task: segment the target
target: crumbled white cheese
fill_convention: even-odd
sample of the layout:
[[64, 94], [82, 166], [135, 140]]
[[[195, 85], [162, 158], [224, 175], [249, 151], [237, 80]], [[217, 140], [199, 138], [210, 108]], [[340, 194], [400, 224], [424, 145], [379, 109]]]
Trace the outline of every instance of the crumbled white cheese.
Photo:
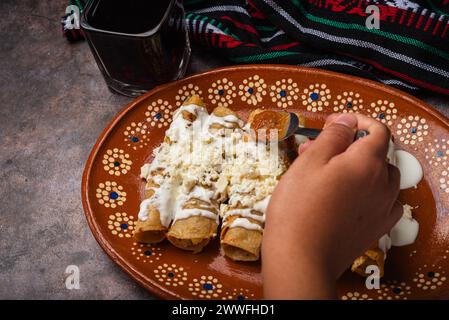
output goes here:
[[[263, 215], [253, 215], [250, 210], [244, 210], [240, 212], [241, 218], [248, 222], [239, 224], [249, 226], [251, 222], [244, 217], [251, 217], [263, 223], [265, 218], [265, 211], [271, 194], [280, 176], [287, 168], [282, 161], [277, 142], [269, 145], [243, 139], [244, 132], [242, 121], [233, 115], [221, 117], [214, 114], [208, 115], [204, 108], [194, 105], [182, 106], [175, 113], [170, 127], [166, 132], [167, 140], [154, 150], [154, 161], [150, 164], [145, 164], [141, 169], [141, 177], [152, 180], [161, 187], [154, 188], [155, 193], [152, 198], [143, 202], [139, 214], [139, 220], [145, 220], [148, 214], [149, 204], [159, 209], [162, 224], [167, 226], [173, 221], [195, 215], [218, 219], [218, 215], [210, 211], [202, 209], [184, 209], [183, 205], [192, 198], [198, 199], [212, 204], [212, 200], [222, 199], [228, 195], [228, 204], [215, 209], [221, 213], [228, 212], [228, 216], [237, 212], [231, 208], [239, 207], [252, 208]], [[193, 121], [187, 120], [183, 117], [184, 112], [189, 112]]]

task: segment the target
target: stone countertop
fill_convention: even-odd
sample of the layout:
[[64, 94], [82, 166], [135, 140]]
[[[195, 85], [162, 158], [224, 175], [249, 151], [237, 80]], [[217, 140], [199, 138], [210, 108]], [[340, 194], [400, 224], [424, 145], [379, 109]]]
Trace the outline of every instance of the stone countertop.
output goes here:
[[[84, 216], [81, 201], [80, 183], [84, 165], [92, 146], [103, 129], [116, 113], [132, 99], [111, 93], [106, 86], [85, 41], [70, 46], [61, 35], [59, 21], [67, 0], [42, 1], [26, 0], [22, 1], [2, 0], [0, 4], [0, 29], [2, 33], [0, 48], [0, 138], [1, 183], [0, 188], [0, 299], [152, 299], [151, 295], [139, 286], [110, 260], [93, 238]], [[187, 74], [192, 74], [227, 64], [209, 53], [195, 50]], [[79, 265], [81, 286], [80, 290], [67, 290], [65, 286], [65, 270], [68, 265]], [[427, 94], [419, 96], [449, 117], [449, 98]]]

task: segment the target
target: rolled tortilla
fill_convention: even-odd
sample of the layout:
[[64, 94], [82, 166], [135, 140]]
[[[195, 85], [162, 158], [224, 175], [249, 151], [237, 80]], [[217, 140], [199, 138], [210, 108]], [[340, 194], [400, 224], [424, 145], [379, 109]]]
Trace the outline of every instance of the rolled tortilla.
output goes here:
[[[161, 222], [159, 210], [153, 205], [147, 202], [143, 201], [141, 204], [140, 212], [146, 211], [146, 218], [142, 220], [142, 214], [140, 214], [140, 217], [136, 223], [134, 233], [134, 237], [138, 242], [145, 243], [157, 243], [163, 241], [168, 230]], [[145, 199], [151, 200], [155, 193], [155, 188], [160, 187], [151, 180], [150, 178], [147, 182], [145, 189]]]
[[[181, 249], [192, 251], [196, 253], [200, 252], [209, 243], [210, 239], [215, 237], [217, 233], [218, 223], [218, 208], [212, 199], [200, 198], [193, 192], [184, 200], [179, 204], [175, 214], [175, 220], [168, 232], [167, 239], [175, 246]], [[196, 189], [201, 188], [197, 186]]]
[[[264, 214], [261, 212], [247, 208], [242, 208], [240, 209], [230, 209], [227, 213], [235, 212], [235, 214], [225, 216], [222, 227], [220, 238], [221, 246], [226, 256], [236, 261], [257, 261], [260, 257], [260, 251], [262, 240], [264, 223], [262, 222], [264, 219]], [[244, 212], [251, 213], [249, 215], [260, 216], [259, 220], [249, 217], [250, 216]]]
[[[138, 218], [134, 232], [134, 237], [138, 242], [147, 243], [155, 243], [160, 242], [165, 239], [168, 230], [173, 217], [173, 210], [169, 203], [173, 201], [170, 197], [174, 182], [169, 172], [171, 163], [160, 162], [157, 155], [151, 164], [145, 164], [141, 169], [141, 177], [147, 180], [144, 199], [141, 203]], [[164, 149], [170, 148], [170, 144], [174, 143], [169, 136], [176, 139], [184, 134], [184, 130], [196, 119], [198, 115], [206, 113], [203, 101], [197, 96], [192, 96], [184, 102], [173, 118], [175, 119], [166, 133], [165, 141], [159, 148]]]
[[[242, 157], [243, 163], [236, 162], [236, 166], [229, 169], [229, 203], [221, 206], [222, 226], [220, 237], [221, 246], [225, 255], [235, 261], [259, 261], [265, 218], [265, 214], [271, 194], [279, 178], [287, 169], [289, 160], [286, 155], [286, 142], [279, 143], [278, 164], [274, 170], [267, 170], [271, 155], [269, 151], [273, 142], [265, 144], [265, 142], [257, 143], [254, 134], [250, 132], [252, 119], [263, 110], [257, 109], [250, 114], [248, 123], [245, 128], [244, 142], [236, 149], [243, 148], [258, 156], [253, 164], [246, 163], [246, 156]], [[249, 167], [240, 170], [241, 165]], [[237, 150], [237, 158], [240, 152]]]
[[[210, 174], [205, 167], [205, 171], [201, 171], [201, 161], [197, 164], [197, 168], [189, 168], [189, 171], [195, 171], [196, 179], [193, 185], [189, 182], [186, 182], [188, 191], [183, 190], [184, 194], [179, 197], [175, 212], [174, 221], [167, 235], [168, 240], [176, 247], [196, 253], [202, 251], [212, 238], [216, 237], [219, 220], [219, 212], [218, 201], [224, 198], [223, 195], [224, 190], [218, 186], [219, 182], [218, 177], [208, 177]], [[240, 130], [241, 126], [241, 121], [232, 110], [222, 107], [216, 107], [204, 125], [210, 134], [210, 140], [207, 145], [212, 146], [214, 142], [214, 137], [224, 135], [226, 130]], [[187, 175], [183, 179], [188, 179]]]
[[208, 127], [209, 132], [214, 133], [222, 133], [224, 129], [235, 131], [240, 131], [243, 125], [243, 121], [239, 118], [235, 112], [230, 109], [225, 107], [219, 106], [214, 109], [211, 115], [209, 120]]

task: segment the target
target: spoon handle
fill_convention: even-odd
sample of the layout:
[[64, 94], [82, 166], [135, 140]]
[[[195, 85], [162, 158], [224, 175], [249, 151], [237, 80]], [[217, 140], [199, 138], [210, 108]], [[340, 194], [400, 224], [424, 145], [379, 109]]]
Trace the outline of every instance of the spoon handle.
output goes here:
[[[295, 132], [295, 134], [297, 134], [305, 136], [311, 139], [316, 139], [320, 133], [321, 133], [322, 129], [298, 127]], [[354, 138], [354, 141], [364, 137], [368, 135], [369, 133], [368, 131], [364, 130], [357, 130], [356, 134]]]
[[321, 129], [320, 129], [299, 127], [298, 127], [295, 132], [295, 134], [297, 134], [305, 136], [311, 139], [316, 139], [321, 132], [323, 130]]

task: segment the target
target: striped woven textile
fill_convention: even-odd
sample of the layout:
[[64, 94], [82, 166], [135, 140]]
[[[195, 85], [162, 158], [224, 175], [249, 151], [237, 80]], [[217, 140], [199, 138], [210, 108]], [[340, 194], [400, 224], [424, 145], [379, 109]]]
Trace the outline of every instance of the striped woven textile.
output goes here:
[[[449, 95], [449, 0], [320, 0], [184, 0], [184, 6], [186, 11], [185, 20], [193, 42], [214, 49], [217, 54], [225, 57], [236, 64], [261, 63], [279, 63], [321, 68], [377, 80], [389, 85], [408, 91], [423, 89]], [[379, 11], [380, 29], [366, 27], [366, 20], [372, 13], [365, 13], [368, 5], [376, 5]]]

